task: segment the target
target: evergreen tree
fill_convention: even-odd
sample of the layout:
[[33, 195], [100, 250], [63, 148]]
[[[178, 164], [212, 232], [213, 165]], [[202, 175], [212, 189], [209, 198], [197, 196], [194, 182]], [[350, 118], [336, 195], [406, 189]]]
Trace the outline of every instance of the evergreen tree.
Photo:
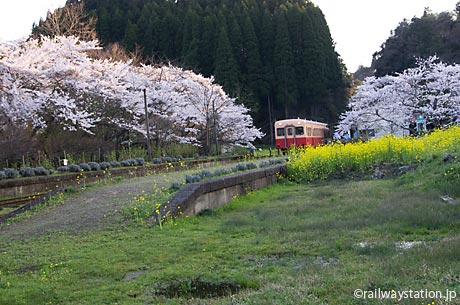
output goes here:
[[240, 68], [244, 65], [244, 61], [243, 50], [244, 49], [241, 28], [235, 16], [232, 14], [230, 17], [230, 33], [229, 37], [233, 51], [233, 53]]
[[222, 26], [220, 31], [217, 49], [216, 54], [216, 60], [214, 74], [216, 79], [230, 95], [236, 96], [239, 91], [239, 78], [238, 80], [239, 71], [238, 66], [232, 52], [229, 39], [227, 33], [225, 26]]
[[264, 83], [260, 89], [263, 96], [269, 96], [271, 92], [271, 88], [273, 83], [273, 52], [274, 48], [273, 39], [275, 36], [275, 31], [274, 24], [271, 13], [265, 8], [262, 15], [261, 22], [260, 43], [260, 50], [261, 60], [263, 65], [264, 71]]
[[96, 26], [96, 30], [98, 34], [99, 37], [104, 41], [110, 41], [111, 33], [111, 28], [110, 23], [111, 25], [111, 19], [109, 14], [105, 8], [103, 7], [100, 12], [99, 14], [98, 21]]
[[211, 75], [214, 68], [214, 58], [216, 50], [217, 40], [217, 36], [218, 32], [216, 32], [215, 27], [217, 26], [217, 22], [210, 9], [202, 20], [202, 33], [200, 43], [200, 69], [204, 75]]
[[381, 49], [373, 55], [373, 62], [371, 68], [375, 70], [375, 76], [380, 76], [399, 73], [408, 68], [415, 67], [417, 58], [427, 58], [433, 55], [437, 55], [443, 62], [451, 64], [460, 62], [460, 42], [458, 38], [460, 34], [460, 19], [452, 17], [456, 12], [444, 12], [436, 14], [426, 9], [422, 17], [419, 18], [415, 17], [410, 20], [403, 20], [393, 32], [391, 36], [383, 43]]
[[138, 29], [136, 24], [134, 24], [130, 21], [128, 21], [127, 25], [123, 39], [123, 43], [125, 46], [129, 51], [133, 51], [135, 49], [136, 43], [138, 40]]
[[277, 16], [277, 23], [274, 52], [273, 61], [274, 65], [275, 81], [277, 93], [276, 97], [277, 99], [277, 103], [284, 106], [284, 116], [287, 118], [291, 116], [292, 110], [295, 106], [296, 98], [295, 77], [293, 68], [293, 55], [291, 43], [289, 36], [286, 18], [284, 13], [280, 12]]
[[[214, 74], [217, 80], [222, 83], [229, 94], [251, 108], [257, 124], [262, 125], [268, 133], [267, 118], [272, 109], [272, 117], [299, 116], [333, 122], [337, 120], [337, 111], [346, 101], [346, 72], [334, 47], [327, 24], [319, 8], [309, 1], [301, 0], [246, 0], [242, 1], [226, 0], [85, 0], [92, 15], [98, 15], [97, 31], [102, 43], [123, 42], [125, 47], [131, 49], [137, 44], [143, 48], [145, 59], [150, 63], [153, 58], [172, 62], [207, 76]], [[452, 45], [459, 45], [458, 40], [447, 36]], [[460, 33], [460, 26], [454, 27]], [[269, 104], [273, 108], [268, 111]], [[443, 23], [450, 24], [446, 19]]]
[[116, 41], [122, 41], [126, 31], [126, 20], [124, 15], [120, 8], [116, 7], [111, 20], [112, 21], [111, 28], [112, 29], [111, 34], [110, 40], [111, 42]]
[[184, 64], [187, 68], [198, 69], [199, 67], [200, 60], [199, 43], [200, 39], [199, 34], [200, 30], [199, 21], [199, 17], [196, 12], [193, 8], [189, 7], [187, 10], [182, 31], [183, 32], [182, 39], [182, 48], [181, 54], [182, 60]]
[[251, 92], [254, 96], [257, 100], [261, 95], [261, 90], [263, 86], [263, 78], [264, 80], [262, 63], [260, 58], [259, 49], [260, 51], [259, 45], [255, 31], [251, 20], [246, 11], [243, 17], [242, 35], [243, 39], [243, 57], [244, 61], [243, 64], [245, 69], [244, 72], [247, 78], [247, 84], [251, 90]]

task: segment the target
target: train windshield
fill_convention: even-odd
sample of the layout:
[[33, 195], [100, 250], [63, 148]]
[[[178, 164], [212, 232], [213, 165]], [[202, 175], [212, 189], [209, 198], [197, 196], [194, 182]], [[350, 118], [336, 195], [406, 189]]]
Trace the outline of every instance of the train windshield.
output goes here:
[[277, 136], [283, 136], [285, 135], [285, 131], [284, 128], [277, 128]]

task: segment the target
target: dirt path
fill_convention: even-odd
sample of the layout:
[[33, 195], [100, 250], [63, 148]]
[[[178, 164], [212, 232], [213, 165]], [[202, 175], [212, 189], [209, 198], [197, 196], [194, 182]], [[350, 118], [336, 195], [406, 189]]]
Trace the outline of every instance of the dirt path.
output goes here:
[[153, 193], [155, 187], [170, 186], [172, 182], [184, 182], [186, 173], [198, 171], [196, 170], [177, 172], [165, 173], [149, 176], [139, 178], [127, 179], [117, 183], [104, 186], [91, 187], [87, 189], [65, 197], [63, 203], [57, 206], [47, 208], [35, 213], [26, 219], [21, 220], [9, 225], [5, 225], [0, 226], [0, 242], [31, 237], [44, 236], [56, 231], [66, 231], [75, 232], [98, 229], [113, 226], [120, 225], [121, 219], [121, 214], [116, 212], [130, 204], [134, 196], [143, 193]]

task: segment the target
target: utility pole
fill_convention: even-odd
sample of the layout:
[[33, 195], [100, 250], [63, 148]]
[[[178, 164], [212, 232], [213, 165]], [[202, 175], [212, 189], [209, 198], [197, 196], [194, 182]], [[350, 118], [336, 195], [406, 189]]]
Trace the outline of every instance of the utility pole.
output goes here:
[[270, 142], [271, 146], [274, 146], [274, 130], [272, 118], [272, 110], [270, 94], [269, 93], [267, 98], [268, 102], [268, 111], [269, 115], [270, 133]]
[[147, 134], [147, 145], [148, 159], [150, 160], [152, 156], [151, 154], [150, 139], [149, 121], [148, 108], [147, 101], [146, 90], [144, 87], [143, 91], [144, 97], [145, 114], [145, 118]]
[[219, 155], [219, 151], [218, 136], [218, 132], [216, 116], [215, 102], [214, 98], [212, 101], [213, 113], [213, 122], [214, 132], [215, 142], [216, 154]]

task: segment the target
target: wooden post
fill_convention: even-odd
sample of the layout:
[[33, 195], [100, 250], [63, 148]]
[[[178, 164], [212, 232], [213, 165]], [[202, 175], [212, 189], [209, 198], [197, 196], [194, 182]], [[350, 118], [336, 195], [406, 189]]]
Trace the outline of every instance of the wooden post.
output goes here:
[[144, 95], [145, 116], [146, 123], [147, 137], [147, 144], [148, 158], [150, 162], [151, 156], [150, 137], [149, 124], [149, 120], [148, 109], [146, 93], [146, 89], [144, 87], [143, 91]]

